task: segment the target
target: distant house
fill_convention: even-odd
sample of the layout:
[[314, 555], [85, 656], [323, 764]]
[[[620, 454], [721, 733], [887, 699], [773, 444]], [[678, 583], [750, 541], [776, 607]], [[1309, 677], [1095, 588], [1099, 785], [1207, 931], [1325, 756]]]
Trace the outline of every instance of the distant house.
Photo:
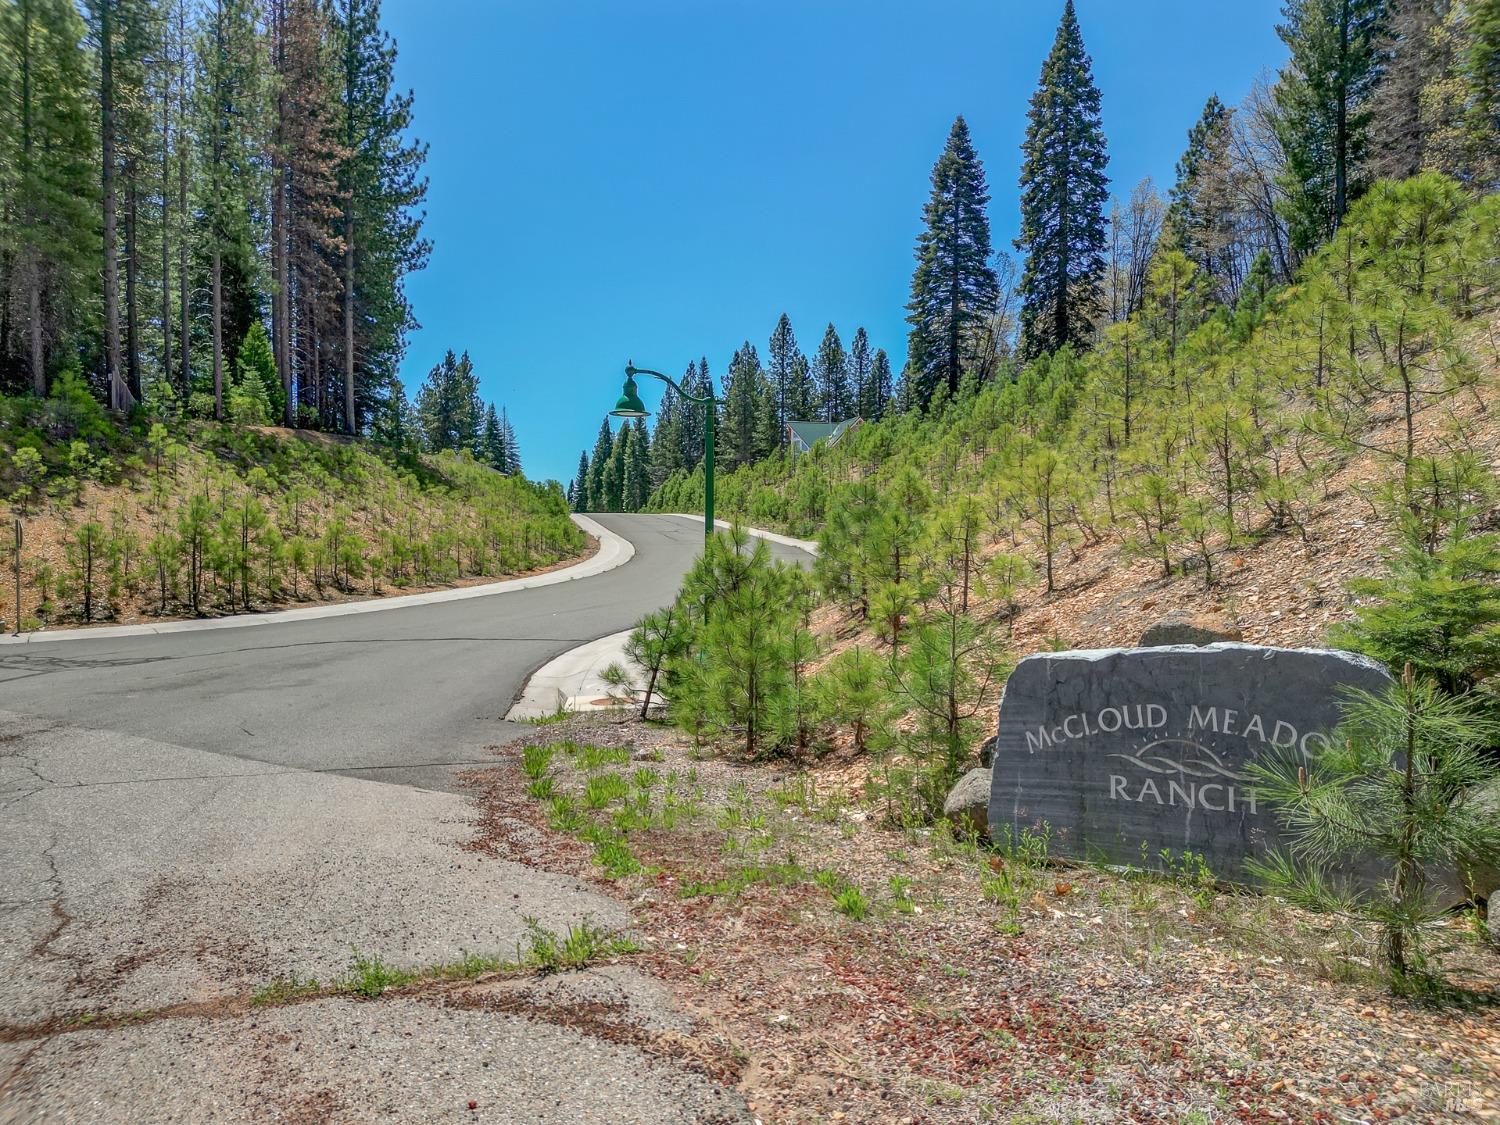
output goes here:
[[810, 451], [813, 445], [821, 441], [827, 441], [829, 445], [833, 445], [845, 434], [860, 424], [862, 419], [854, 418], [835, 423], [804, 421], [789, 421], [786, 425], [788, 445], [792, 452], [799, 455]]

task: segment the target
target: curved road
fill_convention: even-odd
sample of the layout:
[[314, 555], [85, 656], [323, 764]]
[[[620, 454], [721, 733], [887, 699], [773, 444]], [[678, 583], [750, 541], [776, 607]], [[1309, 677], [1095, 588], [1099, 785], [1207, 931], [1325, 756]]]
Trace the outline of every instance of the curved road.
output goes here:
[[[0, 648], [0, 710], [62, 720], [254, 761], [430, 788], [452, 789], [454, 768], [485, 763], [484, 746], [510, 740], [521, 728], [502, 719], [530, 673], [555, 656], [579, 644], [629, 628], [643, 614], [670, 603], [702, 542], [701, 526], [675, 516], [601, 515], [592, 517], [636, 546], [636, 555], [624, 565], [588, 579], [472, 599], [249, 628], [65, 641]], [[777, 558], [806, 559], [797, 549], [771, 544]]]
[[[559, 933], [586, 920], [612, 929], [629, 924], [627, 907], [582, 881], [529, 865], [530, 827], [504, 818], [484, 823], [455, 775], [524, 729], [501, 718], [533, 669], [576, 644], [619, 631], [671, 599], [701, 545], [701, 526], [670, 516], [599, 516], [598, 521], [635, 544], [634, 558], [601, 576], [475, 598], [301, 621], [124, 637], [89, 637], [0, 647], [0, 1123], [319, 1120], [518, 1122], [751, 1120], [743, 1099], [692, 1070], [624, 1042], [608, 1042], [546, 1015], [580, 998], [621, 1004], [645, 1036], [691, 1032], [664, 985], [623, 965], [558, 978], [472, 985], [473, 1008], [422, 993], [367, 1003], [336, 997], [282, 1007], [243, 1009], [244, 998], [277, 979], [336, 981], [350, 968], [352, 950], [402, 968], [423, 968], [471, 953], [512, 958], [535, 923]], [[485, 990], [519, 986], [539, 1004], [532, 1014], [483, 1012]]]

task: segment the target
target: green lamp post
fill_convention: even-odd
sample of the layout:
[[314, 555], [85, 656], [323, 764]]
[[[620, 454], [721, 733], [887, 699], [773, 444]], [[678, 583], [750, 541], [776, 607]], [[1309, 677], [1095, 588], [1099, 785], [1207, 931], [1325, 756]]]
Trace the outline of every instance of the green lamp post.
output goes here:
[[657, 378], [672, 387], [686, 402], [705, 407], [704, 446], [704, 470], [705, 540], [710, 539], [714, 533], [714, 440], [716, 409], [719, 401], [711, 392], [703, 398], [690, 395], [670, 377], [654, 370], [639, 368], [628, 360], [625, 372], [626, 377], [622, 393], [614, 409], [609, 412], [612, 416], [626, 418], [641, 418], [649, 415], [639, 396], [634, 379], [635, 375], [647, 375]]

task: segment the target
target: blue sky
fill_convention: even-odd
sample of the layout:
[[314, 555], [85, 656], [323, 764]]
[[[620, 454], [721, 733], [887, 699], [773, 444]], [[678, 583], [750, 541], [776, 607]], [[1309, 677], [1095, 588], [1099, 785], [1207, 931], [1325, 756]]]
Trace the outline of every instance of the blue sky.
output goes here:
[[[1027, 105], [1063, 5], [1057, 0], [385, 0], [385, 22], [398, 43], [397, 81], [416, 92], [416, 133], [430, 144], [427, 233], [436, 244], [429, 267], [408, 282], [420, 329], [412, 337], [402, 376], [412, 393], [447, 348], [470, 351], [486, 395], [510, 410], [530, 477], [568, 479], [616, 396], [626, 359], [676, 374], [700, 354], [721, 377], [733, 350], [748, 337], [763, 355], [779, 313], [788, 312], [804, 351], [812, 353], [831, 320], [847, 342], [859, 325], [901, 366], [913, 246], [931, 171], [956, 114], [965, 114], [988, 175], [995, 245], [1008, 248], [1017, 226], [1017, 178]], [[1076, 0], [1100, 90], [1116, 194], [1150, 174], [1165, 192], [1188, 130], [1212, 91], [1232, 105], [1285, 54], [1273, 31], [1280, 0]], [[660, 383], [641, 388], [654, 403]]]

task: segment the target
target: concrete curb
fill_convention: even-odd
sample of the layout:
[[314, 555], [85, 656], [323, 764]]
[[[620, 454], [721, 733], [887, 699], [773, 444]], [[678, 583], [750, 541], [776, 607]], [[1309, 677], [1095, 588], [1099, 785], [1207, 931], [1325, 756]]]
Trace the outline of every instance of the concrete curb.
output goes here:
[[570, 517], [582, 529], [598, 539], [600, 549], [589, 558], [571, 566], [533, 576], [447, 590], [255, 614], [243, 614], [210, 619], [193, 619], [149, 624], [39, 631], [18, 636], [0, 634], [0, 645], [111, 638], [246, 627], [311, 620], [470, 599], [542, 587], [594, 576], [622, 566], [635, 555], [634, 544], [588, 517], [575, 514]]
[[625, 647], [633, 628], [590, 641], [563, 653], [536, 670], [528, 680], [521, 694], [505, 716], [508, 721], [523, 721], [547, 717], [561, 710], [569, 713], [608, 709], [616, 704], [594, 702], [607, 697], [611, 689], [601, 675], [611, 663], [619, 663], [632, 673], [632, 678], [637, 688], [644, 686], [642, 677], [626, 656]]
[[[799, 539], [751, 527], [743, 527], [751, 535], [778, 544], [802, 550], [815, 557], [819, 556], [819, 547], [816, 541]], [[690, 520], [701, 524], [704, 518], [701, 514], [669, 513], [678, 518]], [[727, 530], [732, 526], [730, 522], [715, 519], [716, 528]]]
[[[584, 644], [561, 654], [535, 671], [505, 718], [511, 721], [524, 721], [551, 716], [561, 710], [572, 713], [606, 709], [616, 704], [599, 704], [595, 700], [607, 698], [610, 689], [600, 674], [612, 663], [619, 663], [632, 673], [634, 685], [638, 692], [644, 689], [644, 677], [625, 655], [625, 645], [632, 631], [628, 629]], [[750, 534], [779, 544], [800, 549], [816, 557], [819, 549], [816, 542], [798, 539], [754, 528], [746, 528]], [[668, 513], [675, 517], [702, 523], [702, 516], [683, 513]], [[731, 524], [716, 519], [716, 526], [727, 529]]]

